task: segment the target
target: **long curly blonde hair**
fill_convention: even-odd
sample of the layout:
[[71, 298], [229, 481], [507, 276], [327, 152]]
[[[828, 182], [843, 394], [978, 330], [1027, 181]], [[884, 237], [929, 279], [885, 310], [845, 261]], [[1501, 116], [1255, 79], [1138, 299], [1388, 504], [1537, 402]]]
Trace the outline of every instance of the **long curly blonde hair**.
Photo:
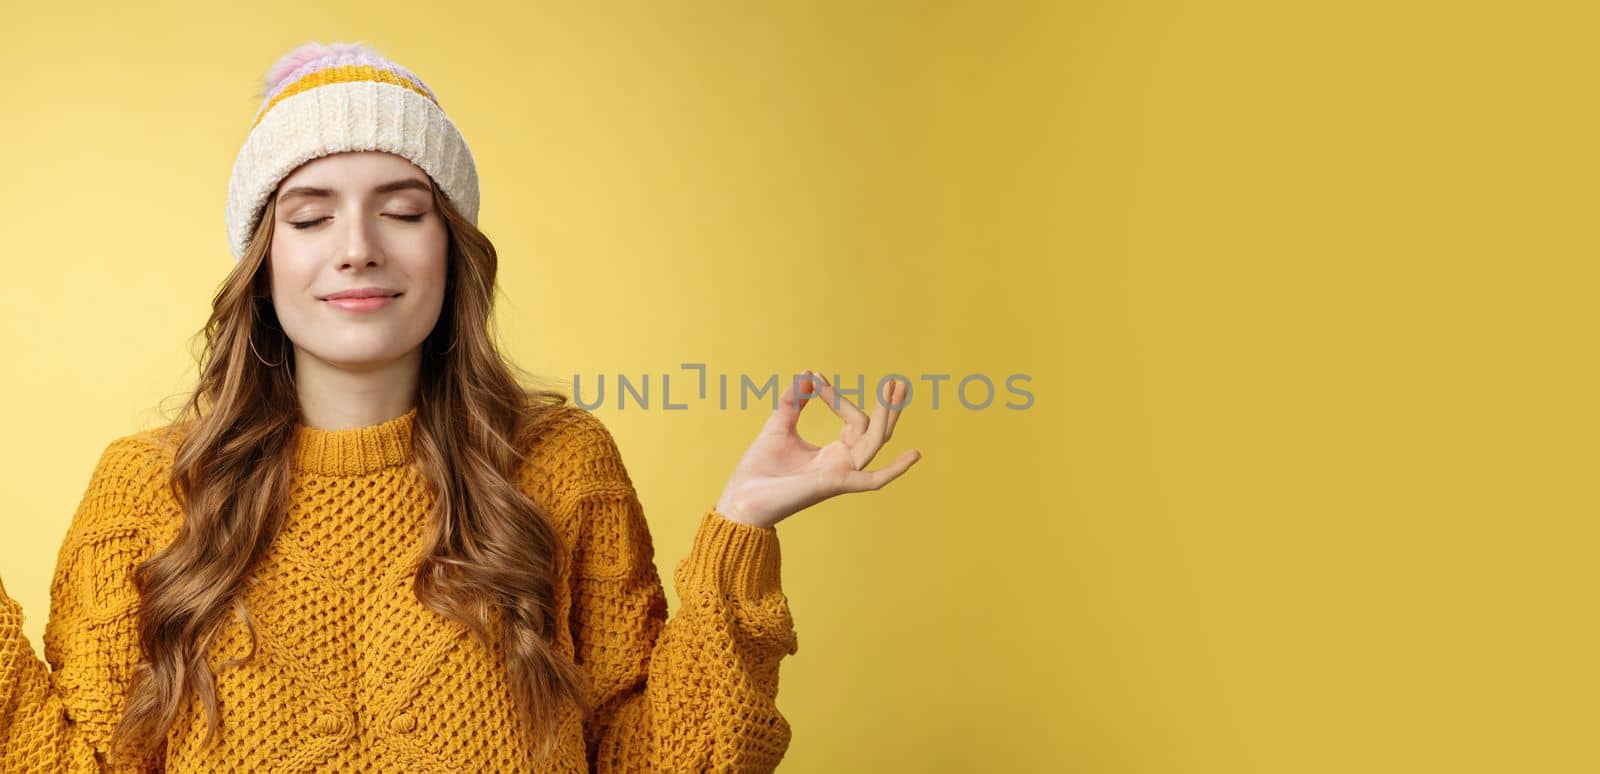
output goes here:
[[[439, 322], [425, 341], [413, 437], [418, 469], [437, 497], [423, 561], [414, 578], [414, 592], [425, 606], [463, 623], [487, 643], [491, 610], [503, 615], [502, 640], [509, 683], [538, 736], [537, 755], [547, 758], [556, 744], [557, 707], [570, 699], [586, 719], [594, 707], [587, 682], [578, 666], [555, 648], [556, 582], [565, 547], [548, 514], [511, 480], [522, 456], [516, 440], [527, 436], [568, 399], [561, 391], [525, 388], [495, 343], [491, 315], [498, 261], [493, 245], [435, 186], [432, 197], [449, 230], [447, 289]], [[168, 482], [185, 515], [176, 539], [135, 569], [134, 581], [142, 602], [137, 633], [143, 657], [132, 675], [125, 711], [112, 735], [115, 750], [158, 749], [193, 689], [205, 704], [208, 744], [218, 731], [217, 698], [204, 651], [232, 609], [246, 619], [253, 644], [257, 633], [241, 602], [244, 581], [275, 539], [286, 510], [293, 463], [292, 438], [300, 410], [293, 382], [292, 344], [282, 332], [270, 302], [268, 259], [276, 202], [269, 197], [247, 251], [218, 291], [205, 329], [198, 384], [173, 422], [184, 427]]]

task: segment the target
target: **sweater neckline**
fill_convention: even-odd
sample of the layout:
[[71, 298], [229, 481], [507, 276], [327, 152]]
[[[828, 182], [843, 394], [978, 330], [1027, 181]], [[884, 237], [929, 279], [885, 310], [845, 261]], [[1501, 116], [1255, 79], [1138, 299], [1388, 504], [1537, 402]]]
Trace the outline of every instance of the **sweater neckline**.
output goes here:
[[414, 406], [403, 414], [388, 421], [362, 427], [336, 430], [322, 429], [297, 422], [294, 436], [296, 468], [300, 471], [324, 475], [353, 476], [364, 475], [409, 462], [412, 457], [412, 436], [418, 408]]

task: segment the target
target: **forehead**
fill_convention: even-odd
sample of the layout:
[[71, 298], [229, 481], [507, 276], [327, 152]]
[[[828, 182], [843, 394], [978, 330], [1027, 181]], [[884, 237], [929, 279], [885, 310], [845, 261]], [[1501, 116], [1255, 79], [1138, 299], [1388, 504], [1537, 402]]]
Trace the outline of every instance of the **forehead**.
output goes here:
[[280, 182], [280, 191], [295, 185], [306, 185], [335, 190], [366, 191], [376, 184], [411, 178], [429, 181], [428, 175], [410, 160], [395, 154], [379, 151], [353, 151], [325, 155], [309, 161], [296, 168]]

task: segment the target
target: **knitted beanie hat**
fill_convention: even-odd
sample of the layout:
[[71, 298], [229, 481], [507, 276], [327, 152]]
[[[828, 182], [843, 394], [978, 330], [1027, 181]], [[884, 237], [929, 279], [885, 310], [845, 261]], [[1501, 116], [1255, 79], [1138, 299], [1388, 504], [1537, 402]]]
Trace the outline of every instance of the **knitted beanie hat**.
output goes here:
[[283, 55], [266, 74], [264, 96], [248, 135], [234, 162], [229, 185], [226, 215], [229, 243], [236, 261], [241, 259], [259, 222], [261, 210], [280, 182], [301, 164], [321, 156], [346, 151], [377, 150], [404, 156], [426, 172], [456, 210], [471, 223], [477, 223], [479, 191], [475, 162], [466, 141], [442, 109], [434, 93], [418, 77], [361, 42], [326, 45], [313, 40]]

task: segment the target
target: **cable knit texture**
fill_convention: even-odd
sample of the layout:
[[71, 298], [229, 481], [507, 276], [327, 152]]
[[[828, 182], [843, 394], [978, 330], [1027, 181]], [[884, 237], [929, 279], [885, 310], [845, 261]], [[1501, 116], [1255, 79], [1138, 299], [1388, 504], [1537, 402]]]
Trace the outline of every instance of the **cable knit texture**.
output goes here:
[[486, 646], [461, 625], [422, 606], [410, 587], [433, 499], [410, 460], [415, 409], [386, 423], [348, 430], [297, 429], [295, 490], [283, 530], [256, 571], [244, 599], [260, 635], [255, 659], [225, 671], [222, 664], [249, 651], [249, 631], [236, 615], [225, 623], [206, 654], [217, 676], [220, 737], [206, 747], [203, 705], [192, 697], [171, 734], [152, 752], [114, 760], [107, 751], [138, 653], [136, 626], [140, 601], [132, 585], [133, 568], [174, 537], [183, 514], [164, 482], [173, 460], [170, 428], [121, 437], [105, 448], [62, 543], [52, 584], [41, 660], [22, 633], [22, 611], [0, 584], [0, 771], [154, 771], [185, 772], [329, 771], [394, 772], [766, 771], [775, 768], [791, 740], [789, 726], [775, 705], [780, 659], [797, 651], [796, 633], [781, 583], [777, 531], [733, 522], [712, 508], [701, 514], [692, 548], [673, 573], [681, 605], [670, 621], [646, 517], [613, 437], [593, 413], [568, 404], [537, 436], [523, 439], [529, 455], [516, 480], [527, 494], [550, 509], [573, 559], [559, 582], [557, 647], [575, 659], [593, 681], [599, 708], [586, 724], [571, 703], [563, 710], [558, 753], [535, 767], [531, 728], [515, 712], [498, 640]]

